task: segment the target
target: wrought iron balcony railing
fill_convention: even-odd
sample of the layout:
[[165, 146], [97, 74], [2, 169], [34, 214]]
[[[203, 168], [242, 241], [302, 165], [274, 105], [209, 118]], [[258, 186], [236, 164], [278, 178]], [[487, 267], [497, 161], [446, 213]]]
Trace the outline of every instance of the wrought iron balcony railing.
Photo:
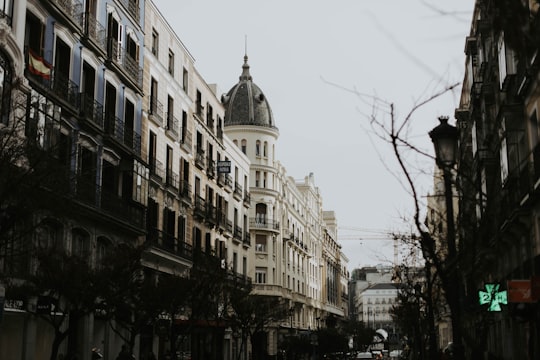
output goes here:
[[171, 113], [166, 113], [166, 120], [165, 129], [171, 133], [175, 138], [178, 136], [178, 125], [179, 123], [177, 118]]
[[87, 12], [83, 14], [84, 16], [84, 32], [87, 37], [93, 40], [96, 45], [103, 51], [105, 52], [107, 49], [106, 33], [106, 29], [96, 18], [93, 14]]
[[91, 122], [95, 125], [104, 130], [104, 109], [103, 105], [94, 99], [92, 95], [81, 93], [81, 107], [82, 116], [87, 120]]
[[158, 100], [155, 97], [150, 99], [150, 107], [149, 112], [150, 118], [155, 121], [154, 122], [160, 126], [163, 126], [163, 104]]
[[82, 27], [82, 18], [83, 6], [82, 2], [75, 0], [49, 0], [56, 5], [57, 9], [65, 15], [68, 18], [72, 20], [77, 26]]

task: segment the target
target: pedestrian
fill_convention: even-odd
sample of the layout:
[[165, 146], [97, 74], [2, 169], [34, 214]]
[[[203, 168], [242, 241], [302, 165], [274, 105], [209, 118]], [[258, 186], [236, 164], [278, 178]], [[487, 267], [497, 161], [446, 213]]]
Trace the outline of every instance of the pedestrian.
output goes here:
[[116, 359], [117, 360], [132, 360], [132, 357], [129, 350], [128, 349], [127, 345], [123, 344], [121, 350]]

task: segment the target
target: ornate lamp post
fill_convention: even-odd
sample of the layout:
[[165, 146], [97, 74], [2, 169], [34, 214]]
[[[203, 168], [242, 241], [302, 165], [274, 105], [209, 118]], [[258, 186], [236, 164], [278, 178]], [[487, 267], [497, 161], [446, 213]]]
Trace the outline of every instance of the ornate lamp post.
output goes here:
[[438, 166], [443, 172], [443, 177], [445, 189], [446, 217], [447, 224], [446, 231], [447, 253], [446, 264], [448, 283], [448, 290], [446, 295], [447, 301], [451, 311], [453, 343], [454, 347], [454, 359], [464, 359], [464, 353], [462, 344], [460, 296], [461, 292], [460, 278], [457, 253], [454, 218], [452, 180], [452, 170], [456, 162], [458, 143], [458, 131], [456, 127], [448, 124], [448, 117], [439, 117], [440, 124], [428, 133], [434, 145], [435, 151], [436, 162]]

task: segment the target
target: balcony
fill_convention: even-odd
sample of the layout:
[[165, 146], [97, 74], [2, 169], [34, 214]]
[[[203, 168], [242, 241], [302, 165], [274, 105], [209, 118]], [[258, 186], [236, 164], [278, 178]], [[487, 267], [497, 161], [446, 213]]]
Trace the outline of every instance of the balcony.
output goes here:
[[195, 204], [194, 215], [200, 219], [204, 219], [206, 215], [206, 212], [205, 199], [199, 195], [195, 195]]
[[175, 140], [178, 136], [178, 124], [179, 124], [178, 120], [174, 115], [170, 113], [166, 113], [166, 121], [165, 128], [168, 134], [170, 134]]
[[107, 51], [106, 28], [97, 20], [94, 14], [88, 13], [84, 13], [84, 32], [87, 37], [92, 40], [97, 47], [104, 53]]
[[251, 237], [249, 233], [249, 232], [246, 231], [244, 234], [243, 241], [242, 241], [244, 246], [251, 246]]
[[165, 183], [168, 187], [172, 188], [175, 192], [177, 192], [179, 188], [179, 178], [178, 174], [174, 173], [172, 170], [168, 169], [166, 172], [166, 178]]
[[81, 93], [80, 96], [81, 102], [80, 111], [81, 109], [83, 119], [89, 121], [93, 126], [97, 127], [102, 130], [104, 129], [104, 108], [102, 104], [98, 102], [91, 96], [87, 94]]
[[223, 173], [222, 173], [218, 175], [218, 184], [224, 188], [224, 189], [230, 193], [232, 190], [232, 182], [233, 184], [232, 178], [229, 174]]
[[241, 200], [242, 199], [242, 195], [243, 191], [242, 186], [237, 182], [235, 182], [234, 187], [233, 195], [237, 200]]
[[191, 198], [192, 196], [190, 186], [188, 181], [186, 180], [181, 180], [179, 183], [179, 194], [182, 200], [183, 201], [188, 204], [191, 204]]
[[163, 165], [160, 161], [154, 158], [149, 159], [149, 166], [150, 176], [157, 179], [160, 182], [164, 180], [165, 178], [165, 173]]
[[[64, 106], [71, 109], [74, 113], [78, 113], [80, 104], [79, 89], [78, 85], [69, 79], [69, 78], [50, 66], [50, 76], [44, 76], [36, 75], [28, 71], [27, 76], [31, 82], [41, 88], [45, 95], [54, 97]], [[26, 68], [31, 69], [30, 64]]]
[[182, 148], [188, 152], [189, 153], [193, 152], [192, 151], [192, 135], [190, 131], [184, 128], [182, 128], [180, 141]]
[[50, 0], [50, 3], [54, 5], [59, 14], [62, 14], [65, 18], [70, 20], [73, 24], [80, 28], [82, 25], [82, 17], [83, 7], [82, 3], [76, 0]]
[[216, 173], [216, 163], [213, 159], [209, 158], [207, 158], [207, 170], [206, 172], [208, 177], [210, 178], [214, 178]]
[[205, 152], [203, 149], [199, 148], [198, 148], [196, 153], [195, 160], [195, 165], [201, 169], [203, 169], [205, 166]]
[[117, 65], [118, 69], [125, 74], [124, 79], [130, 82], [140, 89], [142, 88], [142, 84], [143, 70], [139, 65], [137, 60], [130, 55], [125, 48], [120, 48], [117, 40], [113, 38], [107, 38], [107, 54], [108, 60]]
[[136, 23], [139, 23], [140, 19], [140, 11], [136, 0], [120, 0], [120, 2], [125, 8], [130, 15], [135, 19]]
[[90, 181], [85, 177], [76, 176], [76, 186], [75, 199], [82, 203], [95, 209], [101, 214], [106, 214], [108, 218], [112, 217], [123, 221], [128, 224], [139, 228], [143, 228], [145, 224], [145, 209], [142, 205], [131, 200], [125, 199], [117, 194], [102, 188], [94, 182]]
[[213, 226], [217, 225], [218, 221], [217, 210], [217, 208], [211, 204], [212, 203], [207, 202], [205, 208], [206, 206], [205, 219], [207, 224]]
[[123, 121], [119, 118], [115, 116], [111, 115], [105, 115], [105, 130], [111, 139], [114, 139], [117, 143], [126, 147], [133, 153], [138, 156], [140, 156], [141, 150], [141, 138], [140, 134], [136, 133], [131, 127], [126, 127]]
[[146, 238], [147, 243], [152, 246], [187, 259], [193, 259], [193, 253], [192, 246], [184, 241], [180, 241], [172, 235], [169, 235], [159, 229], [153, 228], [148, 231]]
[[233, 237], [239, 241], [242, 241], [242, 237], [243, 233], [242, 228], [236, 225], [234, 227], [234, 232]]
[[250, 229], [258, 229], [275, 231], [279, 231], [280, 224], [277, 221], [268, 219], [262, 216], [258, 216], [254, 218], [250, 218]]
[[150, 120], [154, 121], [159, 127], [164, 126], [163, 121], [163, 104], [155, 98], [151, 98], [150, 103], [149, 115]]
[[250, 193], [246, 190], [244, 193], [244, 204], [248, 207], [249, 207], [251, 202], [251, 198]]

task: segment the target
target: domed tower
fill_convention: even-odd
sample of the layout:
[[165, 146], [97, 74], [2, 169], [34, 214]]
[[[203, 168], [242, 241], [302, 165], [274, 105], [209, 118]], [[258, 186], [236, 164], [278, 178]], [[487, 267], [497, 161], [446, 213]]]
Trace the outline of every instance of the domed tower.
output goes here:
[[242, 73], [237, 84], [230, 89], [228, 93], [222, 96], [222, 101], [226, 110], [224, 124], [225, 126], [242, 125], [249, 125], [274, 128], [276, 130], [272, 113], [269, 103], [261, 89], [253, 82], [249, 71], [250, 67], [247, 62], [248, 58], [245, 54]]
[[[280, 165], [275, 156], [275, 146], [279, 135], [268, 100], [260, 88], [253, 81], [248, 63], [248, 58], [246, 54], [239, 81], [221, 98], [225, 108], [224, 130], [227, 135], [251, 161], [249, 185], [245, 186], [250, 195], [249, 226], [252, 256], [248, 262], [249, 276], [256, 280], [255, 285], [262, 283], [266, 284], [281, 285], [281, 279], [273, 278], [271, 269], [280, 269], [281, 263], [276, 258], [270, 257], [255, 256], [255, 253], [274, 253], [281, 242], [280, 219], [282, 211], [280, 201], [280, 186], [279, 173]], [[261, 272], [268, 268], [268, 274], [255, 273], [255, 267]]]
[[275, 124], [270, 105], [262, 90], [253, 82], [247, 55], [245, 55], [241, 74], [238, 82], [221, 98], [225, 108], [224, 130], [231, 140], [247, 155], [251, 162], [250, 187], [271, 190], [276, 189], [272, 181], [275, 163], [275, 145], [279, 136], [279, 132]]

